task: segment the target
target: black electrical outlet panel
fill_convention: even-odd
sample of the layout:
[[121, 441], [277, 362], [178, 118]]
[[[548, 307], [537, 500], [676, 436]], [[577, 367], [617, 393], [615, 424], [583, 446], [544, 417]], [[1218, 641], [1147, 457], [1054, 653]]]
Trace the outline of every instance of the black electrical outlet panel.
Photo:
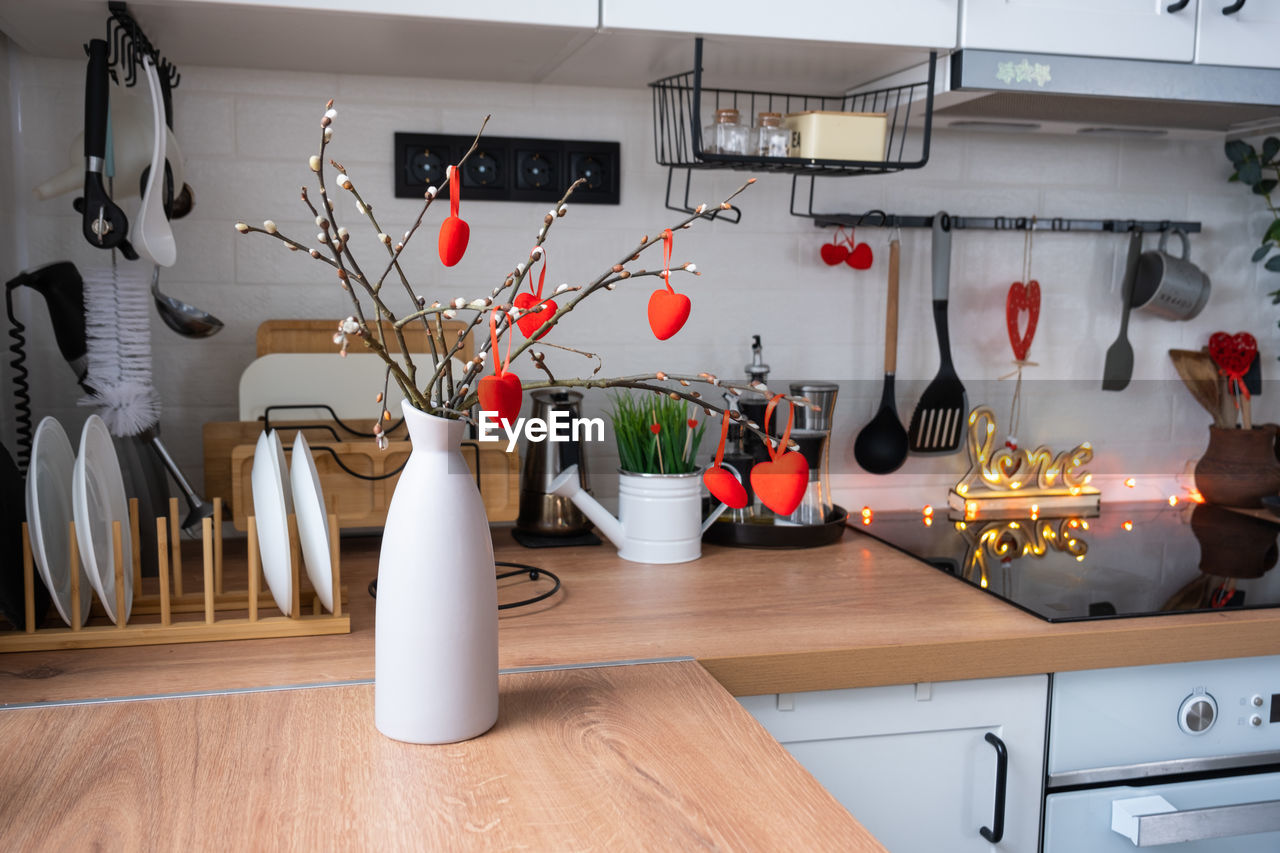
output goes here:
[[[558, 140], [498, 137], [482, 137], [479, 146], [463, 166], [460, 175], [465, 200], [498, 200], [556, 202], [573, 181], [581, 178], [586, 181], [574, 194], [572, 203], [620, 204], [620, 145], [616, 142], [578, 142]], [[396, 133], [394, 137], [395, 197], [421, 198], [428, 184], [437, 186], [443, 199], [449, 197], [444, 170], [464, 156], [474, 137], [433, 134]]]

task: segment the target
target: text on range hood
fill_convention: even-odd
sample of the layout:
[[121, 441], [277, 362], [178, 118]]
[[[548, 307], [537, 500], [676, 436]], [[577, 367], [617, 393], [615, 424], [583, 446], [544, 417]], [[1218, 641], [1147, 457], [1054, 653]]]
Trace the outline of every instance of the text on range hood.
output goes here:
[[1225, 132], [1280, 123], [1280, 70], [1204, 65], [1189, 63], [1083, 57], [969, 49], [953, 52], [935, 104], [935, 111], [940, 117], [973, 119], [963, 124], [1047, 122], [1082, 125]]

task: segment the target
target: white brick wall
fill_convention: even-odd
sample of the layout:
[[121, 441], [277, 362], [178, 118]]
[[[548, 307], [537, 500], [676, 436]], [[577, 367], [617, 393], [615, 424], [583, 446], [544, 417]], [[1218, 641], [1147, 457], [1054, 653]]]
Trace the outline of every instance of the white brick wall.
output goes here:
[[[390, 136], [395, 129], [468, 134], [489, 111], [491, 134], [616, 139], [623, 144], [622, 206], [576, 208], [551, 231], [549, 282], [582, 281], [678, 217], [661, 207], [667, 174], [653, 162], [650, 94], [645, 91], [185, 67], [174, 99], [177, 127], [197, 205], [190, 216], [175, 223], [179, 263], [162, 275], [163, 289], [217, 314], [228, 326], [212, 340], [185, 341], [153, 321], [157, 387], [165, 403], [164, 432], [179, 462], [200, 482], [200, 424], [237, 417], [237, 376], [254, 355], [255, 326], [266, 318], [346, 314], [345, 299], [326, 269], [261, 237], [239, 238], [231, 223], [274, 218], [283, 230], [305, 238], [315, 230], [297, 199], [325, 99], [335, 97], [339, 112], [332, 155], [346, 164], [391, 234], [406, 228], [418, 204], [391, 198]], [[1192, 253], [1215, 281], [1213, 298], [1201, 318], [1185, 325], [1136, 314], [1129, 328], [1138, 360], [1135, 385], [1121, 396], [1098, 390], [1104, 351], [1116, 333], [1124, 237], [1044, 234], [1036, 238], [1034, 273], [1045, 300], [1027, 379], [1072, 381], [1032, 383], [1020, 433], [1023, 444], [1095, 442], [1098, 472], [1141, 475], [1144, 488], [1125, 497], [1158, 498], [1203, 447], [1208, 420], [1177, 382], [1164, 351], [1173, 346], [1197, 348], [1217, 328], [1257, 334], [1270, 377], [1280, 343], [1266, 291], [1280, 283], [1248, 262], [1266, 216], [1248, 192], [1224, 182], [1229, 170], [1218, 142], [1077, 139], [939, 132], [928, 168], [914, 173], [819, 182], [817, 207], [834, 211], [882, 207], [893, 212], [1182, 218], [1204, 221]], [[555, 338], [606, 354], [606, 371], [701, 370], [740, 376], [751, 333], [762, 333], [774, 377], [852, 380], [841, 397], [832, 459], [839, 499], [851, 506], [935, 503], [965, 465], [963, 456], [912, 460], [893, 478], [863, 475], [852, 459], [852, 438], [879, 405], [887, 232], [860, 230], [878, 256], [868, 273], [824, 266], [817, 250], [832, 235], [787, 214], [789, 180], [765, 175], [742, 199], [743, 223], [701, 225], [676, 240], [676, 260], [696, 260], [704, 276], [676, 280], [695, 300], [689, 327], [666, 345], [653, 340], [643, 316], [652, 281], [594, 300], [557, 330]], [[69, 257], [86, 270], [109, 262], [83, 241], [68, 197], [37, 203], [30, 188], [70, 163], [66, 152], [82, 121], [83, 63], [16, 55], [9, 111], [21, 110], [21, 156], [9, 156], [0, 132], [0, 215], [16, 213], [24, 227], [0, 227], [5, 239], [25, 234], [5, 256], [7, 271]], [[1012, 362], [1003, 324], [1004, 291], [1021, 273], [1023, 235], [961, 231], [954, 240], [951, 325], [955, 358], [973, 403], [990, 401], [1004, 418], [1013, 383], [993, 384]], [[429, 225], [411, 263], [422, 291], [434, 298], [487, 292], [529, 248], [546, 204], [463, 202], [473, 237], [466, 260], [448, 272], [434, 258], [434, 226]], [[937, 361], [931, 317], [927, 231], [904, 233], [898, 400], [904, 422]], [[37, 384], [37, 415], [53, 412], [76, 428], [86, 415], [49, 336], [44, 333], [31, 362]], [[737, 173], [695, 175], [695, 198], [716, 201], [744, 177]], [[593, 453], [597, 492], [613, 493], [611, 447]], [[1256, 420], [1280, 419], [1280, 393], [1270, 389], [1254, 407]], [[48, 327], [42, 313], [28, 315], [37, 334]], [[11, 414], [5, 405], [4, 436], [12, 440]]]

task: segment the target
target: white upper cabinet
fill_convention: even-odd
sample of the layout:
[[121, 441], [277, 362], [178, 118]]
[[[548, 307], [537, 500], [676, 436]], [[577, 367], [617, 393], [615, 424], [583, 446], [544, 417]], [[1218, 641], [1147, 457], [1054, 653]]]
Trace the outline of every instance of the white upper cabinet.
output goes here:
[[[1195, 58], [1197, 7], [1227, 0], [963, 0], [960, 20], [959, 47], [966, 48], [1188, 62]], [[1252, 0], [1258, 6], [1278, 6], [1270, 0]]]
[[[1280, 4], [1274, 0], [1248, 0], [1242, 3], [1237, 0], [1199, 0], [1199, 20], [1195, 57], [1199, 64], [1280, 68]], [[1232, 10], [1230, 14], [1223, 14], [1227, 10]]]
[[342, 0], [139, 0], [129, 6], [164, 5], [228, 5], [291, 9], [315, 12], [337, 12], [438, 19], [569, 27], [595, 27], [598, 20], [598, 0], [557, 0], [553, 3], [532, 4], [524, 0], [486, 0], [482, 3], [460, 3], [441, 0], [362, 0], [358, 5]]
[[602, 24], [605, 29], [629, 29], [709, 35], [740, 36], [947, 48], [955, 47], [958, 0], [791, 0], [779, 3], [748, 2], [728, 3], [702, 3], [685, 0], [602, 0]]

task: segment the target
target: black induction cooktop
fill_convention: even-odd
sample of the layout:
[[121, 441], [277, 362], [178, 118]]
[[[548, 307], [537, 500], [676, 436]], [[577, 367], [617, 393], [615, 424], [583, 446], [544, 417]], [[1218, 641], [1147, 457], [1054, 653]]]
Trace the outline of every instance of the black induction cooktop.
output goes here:
[[1233, 609], [1280, 607], [1280, 570], [1274, 568], [1280, 549], [1280, 519], [1265, 519], [1206, 504], [1104, 504], [1098, 514], [967, 520], [939, 512], [929, 519], [920, 512], [880, 512], [859, 530], [1049, 622], [1059, 622]]

